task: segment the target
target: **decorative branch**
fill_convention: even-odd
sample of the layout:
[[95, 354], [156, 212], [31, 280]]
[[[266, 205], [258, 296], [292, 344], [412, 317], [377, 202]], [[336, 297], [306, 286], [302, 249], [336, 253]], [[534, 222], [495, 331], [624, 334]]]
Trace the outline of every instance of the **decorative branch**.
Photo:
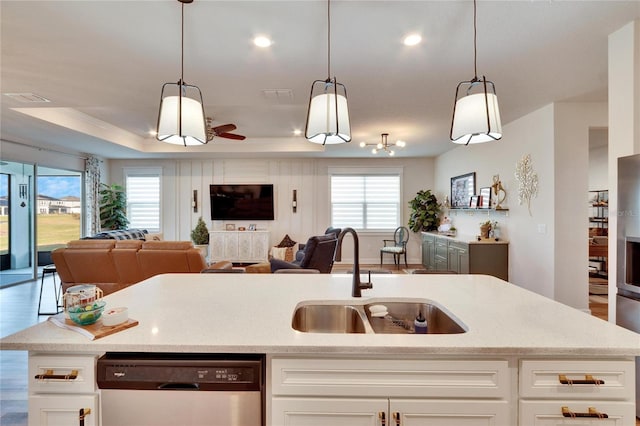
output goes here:
[[527, 154], [520, 160], [516, 163], [515, 178], [519, 181], [518, 200], [520, 205], [526, 202], [530, 216], [532, 216], [530, 204], [532, 197], [537, 197], [538, 191], [538, 175], [533, 170], [531, 158], [531, 154]]

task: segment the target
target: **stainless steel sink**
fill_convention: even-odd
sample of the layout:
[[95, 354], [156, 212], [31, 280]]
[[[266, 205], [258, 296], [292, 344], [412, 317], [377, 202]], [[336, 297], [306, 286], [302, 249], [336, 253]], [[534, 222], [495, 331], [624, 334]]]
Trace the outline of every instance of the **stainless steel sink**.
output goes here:
[[467, 332], [464, 327], [447, 313], [435, 304], [424, 302], [394, 301], [377, 301], [374, 305], [383, 305], [387, 307], [388, 314], [383, 317], [373, 317], [370, 312], [369, 308], [374, 304], [368, 304], [363, 307], [372, 328], [375, 333], [386, 334], [410, 334], [414, 333], [414, 321], [420, 311], [427, 322], [428, 334], [455, 334]]
[[366, 333], [364, 321], [367, 321], [356, 308], [352, 306], [340, 304], [323, 305], [321, 304], [308, 304], [300, 306], [295, 310], [292, 322], [292, 327], [299, 331], [317, 333]]
[[[426, 319], [428, 326], [428, 334], [457, 334], [466, 332], [466, 326], [435, 303], [422, 299], [374, 299], [361, 304], [337, 301], [333, 302], [319, 301], [308, 301], [300, 303], [295, 309], [292, 321], [292, 326], [295, 330], [312, 333], [368, 333], [391, 334], [414, 334], [414, 320], [420, 311]], [[369, 308], [374, 305], [385, 305], [388, 313], [383, 317], [376, 317], [372, 316]]]

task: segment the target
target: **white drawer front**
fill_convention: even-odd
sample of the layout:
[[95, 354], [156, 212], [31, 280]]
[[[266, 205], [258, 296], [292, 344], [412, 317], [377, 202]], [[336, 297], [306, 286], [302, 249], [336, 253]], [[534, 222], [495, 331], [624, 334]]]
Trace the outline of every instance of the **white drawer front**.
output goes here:
[[[633, 393], [635, 379], [633, 373], [635, 365], [633, 360], [596, 361], [560, 360], [556, 361], [522, 360], [520, 371], [520, 397], [525, 398], [553, 398], [626, 399]], [[594, 384], [577, 384], [576, 381], [584, 380], [587, 375], [604, 382], [598, 385]], [[559, 375], [564, 375], [567, 379], [572, 380], [574, 384], [561, 384]]]
[[[519, 426], [556, 426], [560, 425], [575, 426], [635, 426], [635, 406], [633, 402], [593, 401], [559, 400], [555, 401], [520, 401]], [[594, 408], [598, 413], [606, 414], [608, 418], [588, 417], [564, 417], [563, 412], [563, 407], [574, 413], [589, 413], [589, 408]]]
[[[100, 425], [98, 407], [98, 394], [91, 395], [73, 395], [69, 396], [57, 395], [32, 395], [29, 399], [29, 413], [28, 418], [29, 426], [68, 426], [84, 424], [84, 426], [96, 426]], [[84, 423], [81, 423], [81, 409], [84, 414], [83, 419]]]
[[311, 359], [275, 358], [272, 362], [272, 395], [318, 395], [341, 396], [386, 396], [425, 397], [457, 397], [508, 398], [510, 393], [508, 364], [506, 360], [484, 360], [480, 361], [462, 360], [393, 360]]
[[[90, 393], [95, 391], [96, 387], [95, 367], [97, 355], [66, 355], [57, 356], [33, 355], [29, 357], [29, 393]], [[36, 375], [46, 375], [50, 374], [63, 377], [57, 378], [46, 378], [36, 379]], [[71, 374], [76, 376], [74, 379]]]

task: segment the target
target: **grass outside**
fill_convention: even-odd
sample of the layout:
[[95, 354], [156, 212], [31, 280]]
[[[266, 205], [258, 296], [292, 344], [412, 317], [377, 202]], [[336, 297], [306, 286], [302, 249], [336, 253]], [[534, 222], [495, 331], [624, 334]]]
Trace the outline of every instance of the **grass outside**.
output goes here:
[[[48, 251], [64, 245], [69, 241], [80, 238], [80, 214], [51, 214], [53, 215], [38, 214], [36, 218], [38, 228], [37, 247], [38, 251]], [[8, 224], [9, 216], [0, 216], [0, 253], [8, 253], [9, 228]]]

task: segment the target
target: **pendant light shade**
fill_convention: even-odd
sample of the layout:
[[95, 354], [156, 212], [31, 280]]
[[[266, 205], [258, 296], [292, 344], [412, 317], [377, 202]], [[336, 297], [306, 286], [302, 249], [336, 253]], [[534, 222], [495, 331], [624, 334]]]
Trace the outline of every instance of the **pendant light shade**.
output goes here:
[[484, 75], [481, 80], [477, 76], [477, 11], [476, 0], [474, 0], [473, 22], [474, 38], [474, 77], [470, 80], [459, 83], [456, 90], [450, 135], [450, 140], [457, 144], [462, 144], [466, 145], [487, 142], [501, 139], [502, 131], [499, 107], [494, 85], [492, 81], [487, 81]]
[[305, 130], [305, 137], [311, 142], [324, 145], [351, 142], [351, 133], [346, 92], [345, 86], [337, 82], [335, 77], [331, 78], [331, 29], [330, 0], [327, 0], [328, 37], [327, 64], [327, 80], [315, 80], [312, 84]]
[[184, 71], [184, 3], [190, 3], [194, 0], [177, 0], [182, 4], [181, 27], [181, 71], [180, 80], [176, 83], [165, 83], [162, 88], [157, 127], [156, 138], [160, 141], [172, 144], [188, 146], [206, 144], [207, 140], [206, 122], [201, 91], [197, 86], [186, 84], [183, 77]]
[[351, 135], [349, 117], [346, 93], [346, 88], [342, 84], [335, 82], [335, 78], [332, 80], [315, 80], [312, 86], [306, 125], [305, 136], [310, 142], [321, 144], [337, 144], [351, 141]]
[[[467, 81], [459, 83], [457, 88], [456, 93], [450, 138], [454, 143], [467, 145], [498, 140], [502, 137], [502, 129], [498, 101], [493, 83], [484, 78], [480, 81]], [[461, 92], [466, 95], [459, 97]]]
[[[200, 90], [195, 86], [182, 84], [178, 83], [164, 83], [162, 90], [160, 108], [157, 127], [157, 139], [167, 143], [186, 146], [206, 144], [207, 142], [206, 128], [204, 118], [205, 114], [202, 104], [202, 96]], [[166, 95], [164, 91], [171, 91], [171, 89], [175, 90], [178, 94], [174, 95]], [[189, 92], [194, 98], [185, 96]]]

